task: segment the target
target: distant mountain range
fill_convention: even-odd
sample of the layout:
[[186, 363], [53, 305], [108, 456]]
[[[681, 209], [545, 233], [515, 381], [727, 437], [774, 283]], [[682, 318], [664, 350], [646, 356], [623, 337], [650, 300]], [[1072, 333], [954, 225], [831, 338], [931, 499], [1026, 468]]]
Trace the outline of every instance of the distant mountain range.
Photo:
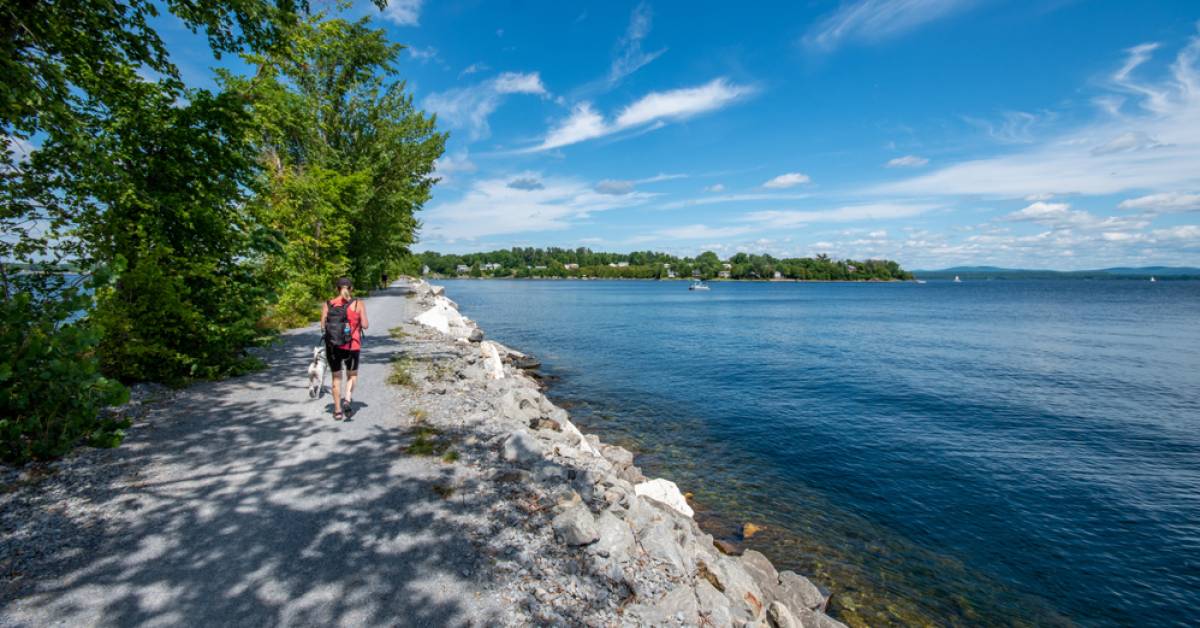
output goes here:
[[947, 279], [958, 276], [964, 280], [969, 279], [1111, 279], [1115, 280], [1130, 279], [1147, 279], [1151, 277], [1162, 279], [1200, 279], [1200, 268], [1155, 266], [1141, 267], [1118, 267], [1092, 270], [1072, 271], [1061, 271], [1038, 269], [1016, 269], [991, 266], [960, 266], [937, 270], [916, 270], [912, 271], [916, 277], [924, 279]]

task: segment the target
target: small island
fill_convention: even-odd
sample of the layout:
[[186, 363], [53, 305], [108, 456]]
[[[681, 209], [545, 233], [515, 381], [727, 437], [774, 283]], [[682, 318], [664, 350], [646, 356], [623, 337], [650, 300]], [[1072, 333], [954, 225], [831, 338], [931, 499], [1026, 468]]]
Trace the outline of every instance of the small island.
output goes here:
[[584, 247], [574, 249], [556, 248], [515, 247], [496, 251], [465, 254], [444, 254], [428, 251], [414, 256], [421, 274], [445, 277], [500, 278], [649, 279], [684, 279], [774, 281], [907, 281], [915, 278], [892, 260], [836, 260], [822, 253], [812, 258], [778, 258], [765, 254], [738, 253], [722, 261], [715, 252], [707, 251], [695, 257], [680, 257], [656, 251], [636, 251], [629, 253], [596, 252]]

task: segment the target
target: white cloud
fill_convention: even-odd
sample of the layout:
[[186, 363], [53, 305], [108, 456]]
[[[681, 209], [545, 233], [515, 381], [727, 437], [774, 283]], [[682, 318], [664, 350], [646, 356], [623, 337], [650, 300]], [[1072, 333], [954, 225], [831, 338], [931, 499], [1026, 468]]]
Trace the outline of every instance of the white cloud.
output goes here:
[[762, 187], [773, 189], [783, 189], [793, 187], [797, 185], [809, 183], [811, 178], [807, 175], [802, 173], [787, 173], [775, 177], [764, 183]]
[[937, 208], [931, 205], [884, 203], [875, 204], [849, 205], [829, 210], [774, 210], [751, 212], [745, 215], [745, 221], [761, 223], [771, 227], [787, 227], [812, 223], [841, 222], [850, 222], [868, 220], [889, 220], [916, 216]]
[[718, 183], [705, 187], [704, 190], [705, 192], [714, 193], [719, 193], [724, 191], [726, 187], [722, 184]]
[[1082, 210], [1073, 210], [1069, 203], [1053, 203], [1038, 201], [1005, 216], [1005, 220], [1019, 222], [1032, 222], [1057, 229], [1069, 229], [1074, 228], [1090, 230], [1143, 228], [1150, 223], [1139, 217], [1118, 216], [1114, 217], [1101, 217]]
[[424, 101], [425, 108], [434, 111], [440, 118], [453, 127], [466, 129], [471, 140], [481, 139], [491, 134], [487, 120], [509, 94], [526, 94], [544, 96], [548, 94], [537, 72], [527, 73], [506, 72], [494, 78], [470, 87], [453, 89], [429, 95]]
[[[733, 203], [790, 200], [799, 200], [809, 198], [811, 194], [779, 193], [754, 193], [752, 194], [728, 194], [716, 196], [708, 196], [671, 202], [662, 205], [660, 209], [677, 209], [692, 206]], [[714, 193], [720, 190], [705, 189]]]
[[1200, 194], [1187, 194], [1171, 192], [1148, 195], [1122, 201], [1118, 206], [1122, 209], [1137, 209], [1164, 212], [1182, 212], [1200, 210]]
[[386, 7], [382, 11], [383, 18], [403, 26], [415, 26], [419, 25], [420, 12], [423, 4], [423, 0], [389, 0]]
[[617, 44], [618, 52], [612, 63], [607, 80], [608, 87], [613, 87], [626, 77], [652, 61], [665, 52], [666, 48], [651, 52], [642, 51], [642, 42], [650, 31], [652, 14], [648, 5], [643, 2], [634, 8], [626, 34]]
[[477, 171], [477, 166], [469, 158], [469, 154], [467, 150], [463, 150], [453, 153], [448, 153], [439, 158], [435, 162], [435, 167], [434, 176], [439, 177], [444, 185], [449, 183], [454, 179], [456, 175], [464, 173], [473, 173]]
[[576, 105], [570, 116], [551, 129], [541, 144], [521, 152], [533, 152], [557, 148], [631, 129], [642, 128], [654, 124], [661, 125], [668, 121], [676, 121], [725, 107], [753, 91], [750, 87], [734, 85], [721, 77], [702, 86], [650, 93], [625, 108], [612, 123], [607, 122], [587, 101]]
[[1126, 63], [1111, 77], [1110, 84], [1116, 89], [1139, 96], [1140, 110], [1132, 114], [1119, 114], [1004, 155], [959, 163], [908, 180], [880, 185], [874, 191], [885, 195], [951, 196], [974, 195], [1004, 198], [1022, 198], [1032, 194], [1067, 194], [1108, 195], [1133, 190], [1165, 191], [1200, 187], [1200, 76], [1195, 63], [1200, 51], [1200, 37], [1193, 37], [1172, 63], [1169, 77], [1156, 84], [1142, 84], [1133, 79], [1133, 71], [1148, 59], [1154, 45], [1131, 48]]
[[617, 196], [599, 194], [584, 182], [570, 178], [544, 177], [535, 172], [520, 173], [516, 178], [540, 181], [543, 187], [535, 189], [515, 189], [510, 186], [512, 179], [508, 177], [477, 180], [459, 200], [435, 204], [425, 212], [422, 237], [425, 241], [446, 243], [497, 235], [567, 229], [574, 222], [588, 218], [592, 213], [643, 204], [654, 195], [638, 192]]
[[490, 66], [481, 62], [473, 63], [465, 68], [460, 72], [459, 77], [470, 75], [490, 70]]
[[634, 184], [632, 181], [612, 180], [602, 180], [595, 185], [594, 189], [601, 194], [614, 195], [625, 195], [634, 192]]
[[829, 52], [846, 42], [861, 42], [872, 43], [899, 35], [973, 4], [971, 0], [859, 0], [844, 4], [834, 13], [817, 24], [803, 39], [806, 46], [813, 50]]
[[437, 58], [438, 53], [437, 49], [431, 46], [423, 48], [416, 46], [409, 46], [406, 49], [412, 58], [423, 63]]
[[901, 157], [893, 158], [886, 163], [885, 167], [890, 168], [903, 168], [920, 167], [928, 164], [929, 160], [926, 158], [913, 155], [907, 155]]

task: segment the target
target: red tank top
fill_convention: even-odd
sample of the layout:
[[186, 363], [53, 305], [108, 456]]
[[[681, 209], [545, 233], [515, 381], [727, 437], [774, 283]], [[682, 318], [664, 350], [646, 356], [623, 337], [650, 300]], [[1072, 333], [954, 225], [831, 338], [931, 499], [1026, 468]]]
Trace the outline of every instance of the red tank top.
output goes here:
[[[341, 349], [347, 349], [353, 351], [357, 351], [361, 349], [361, 313], [357, 310], [357, 306], [352, 305], [347, 312], [347, 316], [351, 329], [351, 342], [345, 345], [338, 346]], [[346, 302], [340, 296], [330, 301], [330, 305], [335, 306], [340, 306]]]

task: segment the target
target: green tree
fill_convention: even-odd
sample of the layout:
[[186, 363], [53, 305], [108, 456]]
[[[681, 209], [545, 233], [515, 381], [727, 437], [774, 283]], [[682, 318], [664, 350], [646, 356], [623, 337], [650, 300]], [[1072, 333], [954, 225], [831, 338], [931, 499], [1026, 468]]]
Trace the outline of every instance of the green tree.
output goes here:
[[443, 153], [446, 136], [436, 131], [436, 120], [415, 108], [403, 82], [396, 79], [395, 65], [402, 47], [388, 42], [384, 31], [370, 28], [366, 19], [353, 22], [316, 15], [288, 31], [292, 45], [280, 51], [246, 57], [257, 68], [253, 77], [222, 76], [223, 85], [249, 99], [258, 131], [252, 137], [264, 172], [257, 185], [260, 201], [254, 204], [255, 214], [278, 235], [279, 249], [265, 259], [269, 275], [280, 291], [273, 317], [278, 324], [291, 325], [311, 318], [335, 277], [350, 274], [358, 285], [371, 285], [380, 275], [405, 265], [418, 223], [414, 215], [431, 196], [434, 161]]

